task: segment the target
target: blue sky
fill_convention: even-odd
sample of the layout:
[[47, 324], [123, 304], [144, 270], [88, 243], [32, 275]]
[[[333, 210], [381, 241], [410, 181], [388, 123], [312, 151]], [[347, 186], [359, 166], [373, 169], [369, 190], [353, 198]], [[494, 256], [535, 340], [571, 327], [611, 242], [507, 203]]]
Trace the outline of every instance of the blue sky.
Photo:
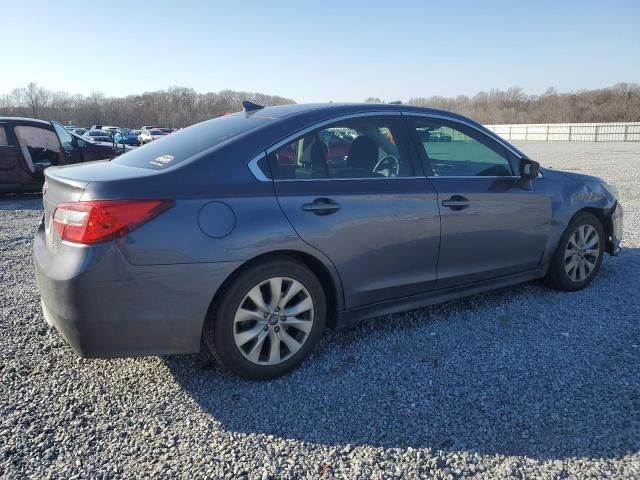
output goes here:
[[253, 91], [290, 97], [300, 102], [321, 101], [361, 101], [373, 95], [388, 101], [419, 96], [473, 94], [483, 90], [520, 86], [528, 93], [541, 93], [551, 85], [562, 91], [609, 86], [618, 82], [640, 82], [640, 0], [511, 1], [332, 1], [168, 1], [160, 0], [117, 2], [26, 0], [0, 0], [1, 38], [5, 39], [1, 57], [0, 94], [33, 81], [50, 89], [86, 94], [95, 90], [117, 96], [167, 88], [174, 85], [191, 87], [200, 92], [228, 89]]

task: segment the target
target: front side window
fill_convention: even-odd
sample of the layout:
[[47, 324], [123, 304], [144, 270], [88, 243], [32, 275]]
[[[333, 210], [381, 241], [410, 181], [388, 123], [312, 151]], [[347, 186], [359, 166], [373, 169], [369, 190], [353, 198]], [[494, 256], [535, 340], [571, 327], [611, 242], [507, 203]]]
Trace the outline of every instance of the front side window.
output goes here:
[[430, 165], [433, 176], [509, 176], [513, 175], [506, 151], [501, 145], [472, 128], [453, 122], [414, 117], [410, 117], [409, 122], [416, 135], [417, 141], [422, 147]]
[[61, 125], [55, 122], [52, 122], [59, 139], [62, 146], [65, 150], [73, 150], [73, 138], [69, 131]]
[[328, 178], [345, 179], [409, 177], [414, 174], [410, 159], [407, 152], [400, 119], [393, 116], [366, 116], [340, 121], [308, 133], [278, 148], [268, 156], [274, 178], [291, 180], [300, 179], [323, 179]]

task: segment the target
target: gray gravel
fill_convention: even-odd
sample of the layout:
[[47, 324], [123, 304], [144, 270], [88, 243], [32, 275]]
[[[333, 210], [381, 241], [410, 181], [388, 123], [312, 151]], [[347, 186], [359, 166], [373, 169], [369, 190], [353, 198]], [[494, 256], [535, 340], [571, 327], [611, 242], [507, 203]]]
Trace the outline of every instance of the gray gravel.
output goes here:
[[40, 214], [40, 198], [24, 196], [0, 199], [0, 477], [77, 478], [319, 478], [571, 478], [640, 478], [640, 144], [528, 144], [521, 147], [544, 164], [597, 174], [619, 185], [626, 210], [624, 252], [619, 258], [606, 257], [598, 278], [588, 290], [571, 294], [555, 292], [535, 282], [437, 306], [373, 320], [347, 332], [329, 332], [312, 358], [291, 376], [267, 383], [250, 383], [220, 373], [205, 354], [179, 357], [112, 360], [79, 360], [55, 331], [49, 331], [43, 322], [31, 265], [31, 238]]

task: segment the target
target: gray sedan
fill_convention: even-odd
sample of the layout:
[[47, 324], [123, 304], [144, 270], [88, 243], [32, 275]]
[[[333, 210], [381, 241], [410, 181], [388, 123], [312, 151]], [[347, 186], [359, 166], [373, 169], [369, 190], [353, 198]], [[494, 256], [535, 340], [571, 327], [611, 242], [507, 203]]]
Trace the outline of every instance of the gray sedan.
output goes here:
[[623, 213], [614, 187], [595, 177], [543, 168], [513, 146], [470, 119], [449, 112], [397, 105], [292, 105], [265, 108], [246, 102], [245, 111], [197, 124], [108, 161], [47, 169], [43, 200], [46, 211], [34, 239], [34, 260], [44, 315], [79, 355], [89, 357], [133, 356], [198, 352], [203, 341], [225, 369], [248, 379], [276, 378], [296, 367], [310, 354], [326, 327], [344, 327], [362, 319], [423, 306], [539, 278], [546, 278], [550, 286], [568, 292], [584, 288], [595, 278], [605, 253], [619, 253]]

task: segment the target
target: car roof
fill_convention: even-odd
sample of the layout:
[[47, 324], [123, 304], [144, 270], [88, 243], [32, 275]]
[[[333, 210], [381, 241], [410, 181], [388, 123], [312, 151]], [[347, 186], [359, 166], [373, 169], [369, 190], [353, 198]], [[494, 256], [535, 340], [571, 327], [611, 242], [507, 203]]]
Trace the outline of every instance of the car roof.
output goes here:
[[249, 113], [257, 116], [277, 119], [299, 114], [307, 113], [313, 111], [316, 113], [334, 113], [338, 114], [354, 112], [380, 111], [401, 112], [413, 112], [428, 113], [436, 115], [465, 118], [454, 113], [442, 110], [398, 104], [345, 103], [310, 103], [308, 104], [292, 104], [266, 107]]
[[27, 123], [33, 123], [51, 126], [50, 122], [45, 120], [23, 117], [0, 117], [0, 122], [7, 122], [14, 121]]

